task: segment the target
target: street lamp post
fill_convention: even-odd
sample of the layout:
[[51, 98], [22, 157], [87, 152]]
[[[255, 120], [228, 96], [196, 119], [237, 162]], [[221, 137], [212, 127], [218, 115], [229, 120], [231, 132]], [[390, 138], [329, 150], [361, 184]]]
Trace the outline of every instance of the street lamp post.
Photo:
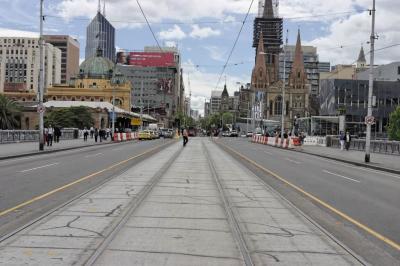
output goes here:
[[39, 149], [40, 151], [44, 150], [44, 117], [43, 110], [44, 112], [43, 105], [44, 83], [44, 49], [43, 28], [43, 4], [44, 0], [40, 0], [40, 36], [39, 40], [40, 50], [40, 61], [39, 82], [38, 90], [37, 94], [39, 118]]
[[281, 137], [282, 143], [284, 140], [284, 129], [286, 105], [285, 102], [285, 96], [286, 78], [286, 50], [285, 45], [288, 45], [288, 36], [289, 32], [287, 29], [286, 39], [286, 43], [283, 47], [283, 76], [282, 95], [282, 103], [281, 122]]
[[[368, 102], [368, 107], [367, 116], [368, 118], [372, 117], [372, 106], [373, 84], [373, 80], [374, 76], [373, 72], [374, 60], [374, 52], [375, 38], [376, 40], [375, 33], [375, 0], [373, 0], [373, 6], [371, 11], [372, 19], [372, 27], [370, 39], [370, 46], [371, 44], [370, 53], [370, 59], [369, 80]], [[367, 123], [366, 145], [365, 156], [365, 162], [368, 163], [370, 162], [370, 153], [371, 131], [371, 124], [368, 120]]]

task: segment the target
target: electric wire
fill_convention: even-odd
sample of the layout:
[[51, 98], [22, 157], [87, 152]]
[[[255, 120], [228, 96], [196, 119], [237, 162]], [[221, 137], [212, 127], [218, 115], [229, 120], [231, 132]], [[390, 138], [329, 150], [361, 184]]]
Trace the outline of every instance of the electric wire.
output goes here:
[[139, 0], [136, 0], [137, 3], [139, 7], [144, 18], [145, 19], [150, 31], [151, 31], [152, 34], [154, 39], [156, 41], [158, 48], [159, 46], [160, 51], [164, 51], [163, 50], [159, 43], [151, 26], [144, 11], [141, 6]]
[[218, 88], [219, 84], [229, 62], [234, 51], [238, 41], [242, 32], [247, 19], [249, 15], [251, 9], [254, 2], [254, 0], [252, 0], [250, 4], [249, 8], [244, 19], [240, 29], [234, 43], [232, 48], [230, 52], [226, 62], [222, 70], [218, 80], [217, 84], [215, 88], [216, 89]]

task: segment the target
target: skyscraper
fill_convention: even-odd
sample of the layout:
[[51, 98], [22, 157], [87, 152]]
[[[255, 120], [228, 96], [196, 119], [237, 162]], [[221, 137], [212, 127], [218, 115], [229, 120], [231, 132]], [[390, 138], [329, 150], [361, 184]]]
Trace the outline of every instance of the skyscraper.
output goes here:
[[96, 51], [100, 48], [103, 52], [103, 57], [107, 58], [115, 63], [116, 52], [115, 43], [115, 29], [107, 19], [105, 18], [104, 13], [102, 15], [100, 8], [100, 3], [99, 8], [97, 14], [88, 26], [87, 29], [87, 35], [85, 55], [86, 59], [90, 57], [96, 56]]

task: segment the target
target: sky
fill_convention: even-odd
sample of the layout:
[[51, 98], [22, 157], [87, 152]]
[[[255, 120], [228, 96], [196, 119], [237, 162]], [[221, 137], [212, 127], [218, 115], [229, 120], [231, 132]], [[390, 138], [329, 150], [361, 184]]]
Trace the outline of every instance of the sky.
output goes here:
[[[181, 52], [186, 94], [192, 94], [192, 108], [203, 112], [204, 101], [210, 97], [211, 91], [217, 89], [222, 90], [225, 80], [230, 94], [239, 88], [240, 84], [249, 83], [254, 62], [255, 52], [252, 46], [253, 30], [253, 21], [257, 14], [259, 0], [254, 0], [248, 17], [226, 69], [221, 76], [222, 71], [252, 1], [248, 0], [139, 0], [160, 45], [177, 46]], [[317, 47], [320, 61], [328, 61], [333, 65], [354, 63], [363, 44], [369, 62], [369, 40], [371, 33], [371, 17], [368, 10], [372, 9], [372, 0], [280, 0], [279, 5], [279, 14], [284, 20], [284, 33], [289, 29], [288, 40], [289, 44], [295, 44], [297, 32], [300, 28], [303, 45], [312, 45]], [[81, 60], [83, 62], [86, 38], [86, 27], [97, 12], [98, 0], [44, 0], [45, 10], [44, 34], [66, 34], [77, 38], [80, 43]], [[116, 29], [116, 49], [133, 50], [143, 50], [143, 46], [155, 46], [156, 42], [146, 24], [136, 0], [105, 0], [106, 16]], [[0, 0], [0, 36], [36, 36], [39, 28], [39, 0]], [[376, 43], [377, 49], [393, 45], [400, 44], [400, 0], [378, 0], [376, 7], [376, 32], [378, 36]], [[375, 61], [378, 65], [400, 60], [400, 45], [375, 52]]]

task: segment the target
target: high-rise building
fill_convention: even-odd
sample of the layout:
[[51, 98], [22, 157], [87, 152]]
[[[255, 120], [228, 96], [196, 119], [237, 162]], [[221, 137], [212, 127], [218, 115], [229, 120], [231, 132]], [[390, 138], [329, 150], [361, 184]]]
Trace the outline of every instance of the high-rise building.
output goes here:
[[[40, 51], [38, 38], [6, 37], [0, 37], [0, 92], [37, 92], [39, 87]], [[48, 43], [44, 45], [45, 66], [44, 73], [45, 89], [61, 82], [61, 50]], [[25, 99], [28, 101], [35, 100], [33, 99]]]
[[61, 84], [65, 84], [69, 83], [70, 79], [76, 76], [79, 72], [79, 42], [75, 39], [67, 35], [44, 35], [44, 39], [46, 43], [49, 43], [61, 50]]
[[85, 55], [86, 59], [96, 56], [97, 52], [99, 48], [101, 49], [105, 58], [107, 58], [113, 62], [115, 62], [116, 55], [115, 40], [115, 28], [111, 24], [101, 12], [100, 7], [98, 12], [87, 28], [87, 34]]
[[222, 91], [216, 90], [215, 90], [211, 92], [210, 107], [210, 114], [214, 114], [219, 112], [220, 111], [221, 99]]
[[255, 18], [254, 23], [253, 43], [253, 47], [256, 48], [256, 57], [260, 53], [259, 48], [259, 41], [261, 37], [263, 40], [263, 54], [268, 71], [268, 76], [270, 76], [270, 82], [276, 82], [279, 78], [278, 72], [279, 70], [279, 55], [281, 51], [282, 39], [283, 19], [278, 17], [278, 12], [277, 7], [279, 3], [278, 0], [266, 0], [259, 2], [259, 15]]

